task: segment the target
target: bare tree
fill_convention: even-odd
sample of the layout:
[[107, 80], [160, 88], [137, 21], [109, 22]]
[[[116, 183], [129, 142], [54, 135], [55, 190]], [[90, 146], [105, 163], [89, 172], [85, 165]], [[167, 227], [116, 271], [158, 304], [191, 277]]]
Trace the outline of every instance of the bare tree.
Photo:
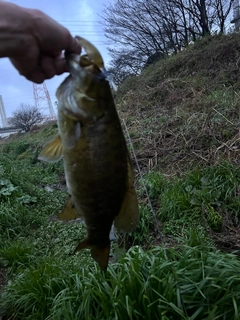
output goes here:
[[20, 128], [26, 132], [28, 132], [34, 124], [42, 122], [43, 116], [37, 107], [31, 106], [32, 105], [21, 104], [19, 108], [15, 111], [13, 112], [13, 116], [11, 120], [10, 119], [10, 124], [16, 127]]
[[[109, 40], [109, 45], [114, 44], [114, 49], [112, 53], [113, 64], [120, 65], [115, 61], [120, 61], [123, 55], [128, 70], [138, 68], [137, 73], [139, 73], [152, 56], [159, 57], [177, 52], [188, 45], [190, 41], [194, 41], [213, 32], [223, 32], [226, 20], [230, 12], [233, 0], [115, 0], [106, 6], [102, 16], [104, 23], [106, 36]], [[133, 56], [131, 52], [135, 52]]]
[[215, 22], [220, 30], [219, 29], [220, 33], [224, 33], [225, 31], [225, 24], [228, 16], [232, 8], [234, 1], [235, 0], [217, 0], [213, 1], [213, 7], [215, 10], [216, 14], [216, 18]]
[[112, 58], [108, 67], [108, 72], [113, 80], [114, 84], [118, 85], [124, 81], [127, 77], [135, 75], [138, 75], [142, 67], [142, 57], [136, 49], [132, 50], [127, 50], [123, 49], [119, 55], [114, 49], [110, 49], [110, 54]]
[[170, 0], [167, 2], [172, 3], [172, 6], [181, 11], [181, 15], [180, 20], [184, 21], [182, 27], [192, 35], [194, 41], [197, 37], [202, 36], [209, 35], [214, 32], [224, 33], [225, 25], [228, 16], [231, 10], [234, 0]]
[[[173, 18], [171, 21], [171, 14], [174, 15], [174, 10], [167, 13], [166, 11], [171, 9], [167, 8], [164, 1], [156, 0], [119, 0], [111, 4], [105, 9], [103, 18], [105, 22], [105, 32], [108, 39], [114, 43], [114, 48], [111, 52], [113, 60], [119, 60], [124, 55], [125, 62], [128, 63], [128, 69], [133, 71], [133, 73], [139, 73], [142, 67], [153, 54], [167, 54], [171, 51], [177, 51], [174, 39], [176, 36], [172, 34], [171, 27], [174, 23]], [[161, 13], [165, 12], [165, 16]]]

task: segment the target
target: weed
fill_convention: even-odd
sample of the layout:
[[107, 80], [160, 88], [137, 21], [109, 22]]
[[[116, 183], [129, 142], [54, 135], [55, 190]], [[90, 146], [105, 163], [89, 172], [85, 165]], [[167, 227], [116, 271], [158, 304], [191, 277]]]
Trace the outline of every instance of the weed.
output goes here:
[[[158, 247], [146, 252], [138, 247], [134, 247], [126, 253], [118, 263], [110, 265], [106, 274], [102, 273], [98, 268], [81, 263], [81, 268], [77, 269], [68, 259], [67, 264], [56, 260], [46, 259], [31, 267], [9, 284], [2, 296], [3, 304], [7, 314], [23, 319], [98, 319], [192, 319], [203, 319], [211, 315], [211, 319], [226, 318], [234, 319], [240, 315], [240, 311], [238, 302], [240, 298], [240, 290], [238, 270], [240, 266], [239, 261], [234, 255], [221, 253], [212, 249], [203, 251], [201, 246], [190, 247], [186, 245], [179, 250], [168, 249], [168, 257], [166, 257], [165, 250]], [[186, 310], [184, 313], [183, 304]]]
[[153, 214], [150, 209], [146, 206], [140, 206], [140, 220], [138, 225], [135, 231], [127, 234], [121, 235], [123, 234], [118, 234], [118, 242], [120, 246], [125, 246], [123, 247], [128, 248], [134, 245], [139, 245], [145, 248], [148, 248], [152, 244], [154, 239], [153, 235], [155, 232], [155, 223]]
[[8, 179], [2, 178], [0, 181], [0, 199], [2, 200], [8, 197], [13, 195], [19, 189], [18, 187], [14, 187], [10, 180]]
[[182, 221], [182, 225], [188, 221], [194, 222], [195, 219], [205, 219], [209, 225], [213, 230], [219, 231], [222, 229], [223, 217], [227, 213], [231, 221], [235, 222], [236, 214], [239, 203], [236, 191], [239, 187], [240, 171], [238, 167], [224, 161], [221, 165], [209, 167], [201, 170], [197, 169], [191, 172], [184, 177], [174, 179], [165, 184], [165, 187], [159, 197], [160, 206], [159, 213], [159, 218], [164, 221]]
[[145, 174], [143, 178], [143, 181], [140, 180], [140, 185], [142, 185], [138, 190], [138, 191], [142, 196], [145, 192], [144, 184], [146, 186], [148, 193], [151, 199], [158, 199], [162, 192], [166, 183], [166, 180], [164, 176], [161, 172], [151, 170], [146, 174]]
[[11, 241], [8, 241], [4, 243], [3, 247], [0, 248], [0, 265], [4, 267], [10, 267], [14, 270], [16, 271], [17, 267], [19, 269], [25, 268], [24, 269], [36, 260], [36, 256], [34, 254], [34, 247], [33, 243], [28, 242], [21, 240], [16, 240], [15, 242]]
[[[137, 181], [141, 215], [141, 220], [135, 232], [123, 238], [119, 237], [119, 242], [125, 241], [129, 250], [126, 254], [114, 248], [117, 262], [110, 264], [106, 273], [101, 272], [87, 251], [82, 251], [74, 256], [70, 255], [77, 243], [86, 236], [84, 224], [51, 222], [49, 218], [59, 213], [66, 198], [66, 193], [55, 189], [63, 175], [63, 163], [46, 164], [38, 161], [37, 157], [41, 148], [57, 134], [57, 123], [47, 124], [23, 135], [15, 135], [6, 140], [0, 141], [0, 263], [6, 270], [9, 281], [0, 299], [1, 311], [5, 318], [34, 320], [111, 319], [240, 319], [239, 261], [234, 255], [221, 253], [212, 246], [208, 233], [213, 234], [226, 230], [238, 230], [239, 222], [240, 193], [239, 148], [239, 74], [236, 62], [239, 58], [239, 35], [206, 37], [186, 50], [161, 61], [147, 68], [137, 77], [128, 78], [115, 95], [120, 116], [126, 121], [141, 170], [145, 173], [143, 179], [160, 223], [153, 216], [141, 181]], [[159, 248], [159, 236], [155, 230], [158, 223], [162, 225], [167, 248]], [[49, 193], [45, 188], [50, 186], [54, 191]]]

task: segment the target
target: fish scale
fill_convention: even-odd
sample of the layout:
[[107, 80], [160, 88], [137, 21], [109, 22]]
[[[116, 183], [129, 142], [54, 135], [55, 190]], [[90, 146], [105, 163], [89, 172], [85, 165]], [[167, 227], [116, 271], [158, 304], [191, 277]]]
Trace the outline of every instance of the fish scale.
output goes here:
[[59, 136], [43, 149], [38, 158], [45, 161], [56, 161], [63, 157], [64, 167], [69, 196], [66, 204], [59, 216], [59, 219], [66, 220], [82, 217], [85, 222], [87, 230], [87, 237], [77, 245], [74, 253], [82, 249], [90, 248], [92, 256], [102, 270], [106, 270], [110, 251], [110, 241], [109, 236], [113, 223], [118, 230], [125, 232], [133, 231], [137, 226], [139, 219], [138, 203], [133, 180], [133, 171], [124, 136], [114, 102], [101, 55], [95, 47], [83, 38], [77, 37], [87, 53], [85, 56], [65, 55], [69, 66], [70, 74], [64, 81], [57, 90], [58, 106], [58, 120]]

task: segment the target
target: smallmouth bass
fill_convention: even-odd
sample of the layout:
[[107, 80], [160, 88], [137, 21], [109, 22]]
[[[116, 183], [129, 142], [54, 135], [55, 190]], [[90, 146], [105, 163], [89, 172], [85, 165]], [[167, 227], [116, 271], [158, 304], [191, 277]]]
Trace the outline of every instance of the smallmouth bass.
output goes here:
[[80, 37], [76, 37], [87, 53], [80, 56], [66, 53], [67, 62], [69, 66], [70, 74], [59, 87], [57, 91], [58, 105], [58, 121], [59, 135], [43, 149], [39, 156], [39, 160], [50, 161], [57, 161], [63, 157], [65, 174], [69, 196], [68, 200], [58, 219], [69, 220], [80, 217], [84, 219], [87, 230], [87, 236], [75, 249], [74, 253], [85, 248], [90, 248], [92, 257], [99, 265], [102, 270], [107, 269], [110, 247], [109, 234], [113, 223], [118, 230], [131, 233], [136, 227], [139, 220], [139, 213], [137, 197], [133, 184], [133, 170], [120, 122], [115, 106], [104, 66], [103, 60], [98, 50], [86, 40]]

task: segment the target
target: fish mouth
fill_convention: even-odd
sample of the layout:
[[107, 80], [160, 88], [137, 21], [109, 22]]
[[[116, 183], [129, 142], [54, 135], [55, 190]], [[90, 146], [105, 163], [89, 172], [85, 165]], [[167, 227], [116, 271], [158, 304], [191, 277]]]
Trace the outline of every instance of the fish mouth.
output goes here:
[[66, 52], [65, 53], [65, 57], [67, 65], [69, 69], [71, 75], [75, 76], [75, 75], [79, 74], [80, 70], [81, 70], [80, 63], [81, 56], [79, 55]]
[[80, 55], [74, 54], [67, 51], [65, 51], [65, 58], [71, 75], [75, 77], [76, 75], [81, 73], [81, 70], [85, 70], [88, 74], [89, 73], [96, 75], [99, 80], [109, 79], [109, 76], [104, 66], [104, 63], [101, 55], [98, 50], [95, 46], [85, 39], [79, 36], [74, 37], [78, 40], [85, 52], [84, 54], [81, 53]]

